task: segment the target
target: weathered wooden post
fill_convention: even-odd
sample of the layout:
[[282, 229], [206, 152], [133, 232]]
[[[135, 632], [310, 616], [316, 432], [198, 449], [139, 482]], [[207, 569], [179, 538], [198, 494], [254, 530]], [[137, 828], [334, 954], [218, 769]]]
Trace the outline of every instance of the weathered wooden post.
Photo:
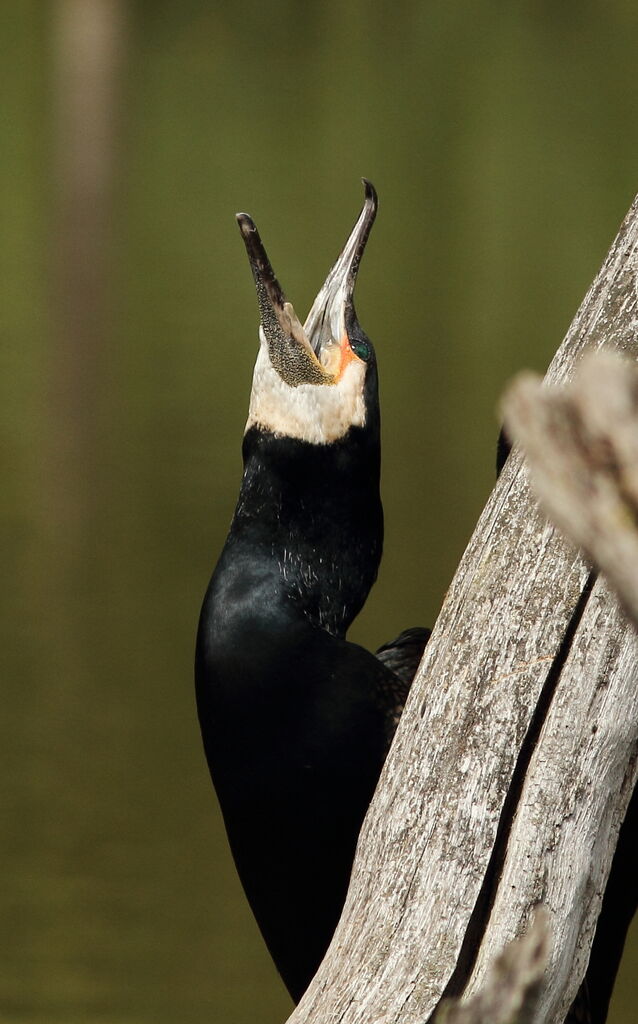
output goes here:
[[[544, 904], [550, 939], [547, 962], [531, 1013], [534, 1024], [562, 1024], [583, 977], [620, 826], [634, 786], [638, 745], [638, 644], [633, 626], [621, 611], [608, 584], [543, 516], [530, 492], [521, 453], [513, 451], [479, 521], [450, 588], [429, 643], [361, 835], [346, 907], [319, 974], [290, 1019], [290, 1024], [426, 1024], [444, 996], [477, 993], [502, 949], [527, 930], [534, 906]], [[545, 378], [554, 385], [568, 381], [586, 349], [619, 349], [635, 360], [638, 354], [638, 199], [633, 205]]]

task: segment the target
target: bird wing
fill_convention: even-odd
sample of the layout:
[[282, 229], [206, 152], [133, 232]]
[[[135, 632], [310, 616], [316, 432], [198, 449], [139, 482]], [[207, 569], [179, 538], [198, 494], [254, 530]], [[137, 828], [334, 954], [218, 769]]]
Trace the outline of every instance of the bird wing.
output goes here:
[[582, 983], [566, 1017], [565, 1024], [593, 1024], [592, 1010], [590, 1005], [589, 988], [586, 977]]
[[422, 627], [412, 627], [401, 632], [396, 638], [381, 646], [376, 652], [376, 656], [389, 671], [391, 675], [384, 673], [379, 682], [380, 698], [387, 712], [389, 743], [392, 738], [400, 717], [431, 631]]

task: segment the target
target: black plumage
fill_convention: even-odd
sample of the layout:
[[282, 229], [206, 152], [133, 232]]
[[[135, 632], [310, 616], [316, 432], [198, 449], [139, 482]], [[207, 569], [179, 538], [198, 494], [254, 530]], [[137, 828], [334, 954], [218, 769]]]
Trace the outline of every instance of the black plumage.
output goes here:
[[427, 638], [425, 630], [409, 631], [375, 655], [344, 638], [375, 580], [382, 550], [383, 516], [379, 492], [380, 432], [376, 360], [373, 348], [357, 321], [352, 296], [359, 263], [376, 211], [376, 194], [369, 182], [361, 215], [302, 328], [278, 284], [251, 219], [238, 215], [257, 286], [261, 320], [261, 342], [243, 448], [244, 470], [238, 503], [227, 540], [204, 600], [197, 637], [196, 678], [198, 709], [206, 754], [241, 881], [274, 960], [293, 998], [298, 1001], [323, 958], [343, 906], [359, 830], [377, 781], [410, 681]]

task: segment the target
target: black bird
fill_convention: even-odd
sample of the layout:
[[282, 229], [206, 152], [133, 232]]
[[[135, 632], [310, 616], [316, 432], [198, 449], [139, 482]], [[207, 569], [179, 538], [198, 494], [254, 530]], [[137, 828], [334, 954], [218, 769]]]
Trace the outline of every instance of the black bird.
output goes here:
[[205, 596], [199, 624], [196, 654], [196, 693], [204, 745], [240, 878], [269, 949], [293, 1000], [300, 998], [322, 960], [341, 913], [360, 827], [376, 784], [401, 709], [428, 636], [426, 629], [409, 630], [374, 655], [345, 637], [376, 578], [382, 550], [383, 516], [379, 491], [380, 429], [376, 355], [358, 322], [352, 298], [359, 265], [378, 208], [374, 187], [365, 180], [365, 202], [351, 233], [302, 326], [277, 281], [253, 221], [246, 213], [237, 216], [256, 284], [260, 315], [259, 345], [243, 447], [244, 472], [237, 506], [226, 543]]

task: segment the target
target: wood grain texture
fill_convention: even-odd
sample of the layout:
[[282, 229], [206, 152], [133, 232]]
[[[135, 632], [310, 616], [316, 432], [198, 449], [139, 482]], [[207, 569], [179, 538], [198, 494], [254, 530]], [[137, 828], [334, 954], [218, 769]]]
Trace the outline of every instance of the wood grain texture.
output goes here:
[[491, 964], [487, 976], [479, 991], [467, 999], [456, 998], [443, 1001], [437, 1010], [434, 1024], [513, 1024], [528, 1024], [536, 1010], [540, 993], [540, 985], [547, 966], [549, 950], [549, 916], [545, 907], [538, 907], [534, 913], [532, 922], [524, 935], [511, 941]]
[[504, 417], [510, 434], [523, 446], [534, 492], [546, 514], [573, 543], [585, 551], [592, 561], [607, 575], [634, 623], [638, 623], [638, 377], [636, 364], [612, 351], [598, 351], [585, 354], [570, 387], [545, 387], [535, 374], [522, 374], [509, 387], [503, 401]]
[[[616, 831], [633, 778], [635, 736], [617, 721], [617, 704], [630, 692], [635, 654], [633, 633], [602, 584], [593, 583], [587, 563], [545, 520], [531, 497], [520, 455], [514, 451], [494, 489], [456, 573], [427, 649], [362, 831], [344, 914], [323, 964], [289, 1023], [426, 1024], [443, 995], [461, 993], [471, 975], [473, 991], [482, 982], [488, 965], [508, 940], [524, 932], [532, 904], [540, 898], [550, 907], [554, 940], [550, 963], [551, 1019], [558, 1021], [582, 975]], [[638, 246], [638, 207], [635, 203], [550, 368], [548, 380], [566, 381], [584, 349], [609, 345], [637, 355], [635, 265]], [[637, 716], [630, 701], [625, 717]]]
[[534, 1021], [561, 1024], [582, 980], [619, 829], [635, 782], [638, 745], [638, 643], [634, 629], [625, 625], [615, 599], [602, 578], [596, 582], [574, 636], [524, 782], [490, 919], [483, 936], [469, 992], [479, 988], [493, 959], [508, 941], [518, 935], [531, 906], [542, 902], [551, 914], [552, 948], [547, 976]]
[[[554, 910], [554, 944], [552, 967], [559, 980], [554, 986], [545, 985], [538, 1009], [538, 1020], [561, 1022], [582, 975], [618, 832], [635, 783], [638, 740], [638, 643], [635, 630], [614, 628], [621, 620], [606, 581], [596, 583], [571, 648], [525, 784], [511, 838], [494, 915], [497, 926], [486, 930], [472, 984], [481, 986], [491, 955], [507, 938], [519, 906], [539, 899]], [[635, 627], [638, 623], [638, 374], [635, 363], [610, 351], [585, 354], [568, 388], [544, 387], [534, 375], [523, 375], [508, 388], [503, 404], [508, 431], [524, 449], [533, 489], [546, 512], [570, 539], [585, 550], [619, 596]], [[543, 862], [539, 852], [545, 844], [557, 868], [541, 877], [533, 871]]]

